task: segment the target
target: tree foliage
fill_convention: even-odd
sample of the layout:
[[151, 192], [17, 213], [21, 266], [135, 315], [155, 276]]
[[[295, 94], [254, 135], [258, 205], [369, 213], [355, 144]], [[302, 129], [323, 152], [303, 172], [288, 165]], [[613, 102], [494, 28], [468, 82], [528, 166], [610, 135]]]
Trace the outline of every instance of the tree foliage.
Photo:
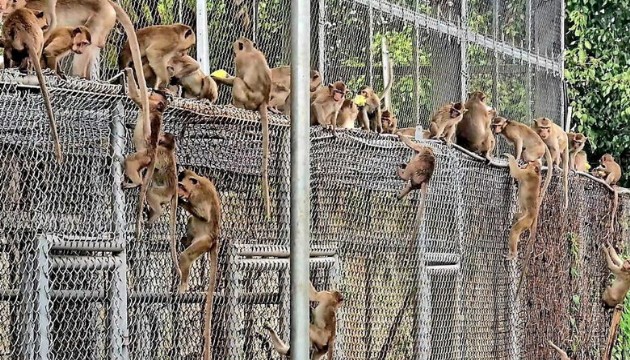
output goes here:
[[594, 164], [603, 153], [611, 153], [621, 165], [624, 172], [623, 185], [630, 186], [630, 66], [630, 2], [623, 0], [567, 0], [566, 49], [565, 76], [569, 85], [569, 98], [573, 111], [572, 121], [578, 126], [576, 130], [586, 134], [589, 138], [590, 144], [589, 161]]

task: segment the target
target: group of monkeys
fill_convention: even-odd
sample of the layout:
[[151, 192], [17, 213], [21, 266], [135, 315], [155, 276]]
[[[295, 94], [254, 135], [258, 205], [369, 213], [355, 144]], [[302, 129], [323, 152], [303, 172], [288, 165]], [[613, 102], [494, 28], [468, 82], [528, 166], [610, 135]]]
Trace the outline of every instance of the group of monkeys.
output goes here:
[[[265, 56], [250, 39], [240, 38], [233, 43], [235, 74], [231, 76], [218, 72], [208, 75], [203, 73], [198, 62], [187, 54], [196, 41], [193, 29], [183, 24], [150, 26], [136, 31], [124, 10], [113, 0], [0, 0], [0, 11], [4, 18], [1, 44], [4, 48], [5, 67], [18, 66], [23, 71], [33, 68], [38, 77], [48, 116], [57, 159], [61, 162], [63, 157], [49, 95], [41, 69], [48, 68], [63, 77], [57, 63], [66, 56], [73, 53], [73, 75], [88, 79], [109, 34], [118, 19], [128, 36], [119, 58], [119, 69], [125, 70], [129, 96], [140, 108], [133, 136], [135, 151], [126, 157], [124, 167], [129, 182], [123, 184], [124, 188], [140, 187], [136, 231], [140, 237], [145, 201], [148, 205], [148, 222], [153, 224], [163, 213], [163, 205], [170, 204], [170, 231], [172, 260], [180, 280], [179, 293], [187, 291], [190, 267], [195, 260], [206, 253], [210, 254], [210, 279], [204, 311], [204, 342], [203, 359], [211, 359], [211, 321], [214, 289], [216, 284], [221, 217], [220, 197], [212, 181], [187, 169], [177, 173], [175, 136], [162, 131], [163, 116], [173, 92], [187, 98], [206, 99], [213, 104], [218, 98], [218, 83], [231, 87], [234, 107], [259, 111], [263, 135], [261, 175], [265, 214], [270, 217], [268, 172], [269, 150], [269, 128], [268, 112], [291, 115], [291, 74], [289, 65], [270, 69]], [[473, 92], [465, 103], [450, 103], [438, 108], [423, 136], [432, 139], [443, 139], [449, 145], [455, 143], [490, 160], [495, 146], [495, 135], [501, 134], [515, 146], [516, 156], [507, 155], [511, 175], [519, 184], [517, 220], [510, 230], [508, 260], [517, 258], [517, 243], [522, 232], [530, 229], [530, 242], [534, 237], [539, 208], [548, 187], [553, 166], [562, 164], [564, 185], [564, 207], [568, 205], [568, 169], [587, 172], [588, 166], [583, 148], [587, 138], [581, 133], [567, 133], [547, 118], [535, 119], [531, 127], [496, 115], [496, 111], [486, 104], [484, 92]], [[437, 160], [431, 148], [411, 141], [409, 137], [415, 135], [416, 128], [398, 129], [393, 110], [381, 108], [381, 101], [391, 90], [393, 75], [380, 97], [370, 86], [363, 86], [353, 100], [346, 97], [350, 91], [342, 80], [323, 86], [320, 74], [313, 69], [310, 80], [311, 124], [334, 130], [338, 128], [354, 128], [356, 123], [366, 131], [395, 134], [416, 153], [409, 162], [398, 169], [398, 176], [408, 183], [397, 197], [402, 198], [414, 189], [421, 189], [423, 202]], [[331, 358], [336, 331], [336, 313], [344, 298], [338, 291], [316, 291], [311, 283], [310, 300], [319, 303], [314, 311], [310, 327], [312, 359]], [[630, 286], [630, 262], [621, 260], [613, 248], [607, 244], [605, 248], [607, 264], [617, 278], [602, 296], [607, 305], [614, 306], [622, 302]], [[605, 154], [592, 174], [615, 186], [621, 176], [620, 168], [610, 154]], [[186, 249], [178, 256], [176, 248], [176, 210], [179, 205], [189, 214], [186, 236], [181, 240]], [[273, 347], [281, 354], [289, 354], [290, 350], [271, 327], [267, 326]], [[541, 192], [541, 164], [544, 156], [550, 171]], [[526, 163], [521, 167], [516, 159]]]

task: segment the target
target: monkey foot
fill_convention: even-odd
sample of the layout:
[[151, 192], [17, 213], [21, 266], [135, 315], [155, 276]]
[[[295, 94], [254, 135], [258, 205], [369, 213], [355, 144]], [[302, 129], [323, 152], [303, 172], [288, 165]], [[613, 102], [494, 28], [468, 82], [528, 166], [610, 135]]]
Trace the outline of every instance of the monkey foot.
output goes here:
[[279, 115], [283, 113], [280, 111], [275, 107], [268, 107], [268, 111], [273, 114]]
[[183, 283], [179, 285], [178, 289], [178, 293], [181, 294], [185, 293], [188, 289], [188, 283]]
[[504, 256], [507, 261], [511, 261], [516, 259], [517, 257], [517, 255], [515, 254], [509, 254]]
[[128, 183], [123, 183], [122, 186], [124, 189], [128, 189], [133, 188], [140, 186], [140, 184]]

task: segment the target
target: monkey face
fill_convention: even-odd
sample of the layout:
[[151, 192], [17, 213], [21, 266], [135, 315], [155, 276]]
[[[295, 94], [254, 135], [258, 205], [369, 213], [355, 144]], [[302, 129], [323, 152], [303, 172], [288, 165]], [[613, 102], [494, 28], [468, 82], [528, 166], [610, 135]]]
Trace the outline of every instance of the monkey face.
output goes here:
[[492, 122], [491, 127], [494, 134], [500, 134], [504, 128], [507, 124], [507, 120], [506, 119], [501, 117], [496, 117]]
[[614, 162], [614, 159], [611, 154], [605, 154], [601, 157], [600, 161], [600, 165], [601, 163], [603, 167], [605, 167], [605, 163], [610, 162]]
[[333, 84], [329, 84], [329, 88], [331, 96], [332, 96], [334, 101], [336, 102], [340, 102], [344, 100], [346, 92], [347, 92], [346, 87], [344, 83], [340, 81], [338, 81]]
[[572, 144], [573, 151], [574, 150], [581, 150], [585, 143], [585, 139], [584, 136], [579, 136], [582, 134], [577, 134], [574, 138]]
[[542, 126], [539, 125], [537, 129], [537, 132], [541, 139], [546, 140], [550, 137], [551, 133], [551, 129], [550, 127]]
[[156, 112], [163, 113], [166, 109], [168, 105], [168, 100], [165, 94], [159, 91], [154, 90], [149, 96], [149, 107], [151, 112]]
[[462, 103], [457, 103], [452, 105], [450, 110], [449, 113], [450, 118], [456, 118], [463, 115], [464, 111], [464, 109]]
[[91, 45], [90, 32], [84, 27], [78, 27], [73, 30], [73, 34], [74, 36], [73, 40], [72, 51], [77, 54], [82, 54], [87, 46]]
[[321, 85], [322, 81], [321, 77], [319, 72], [315, 70], [311, 70], [311, 74], [310, 91], [312, 92], [316, 91], [319, 86]]
[[332, 291], [331, 294], [337, 307], [338, 307], [343, 303], [344, 299], [342, 294], [338, 291]]
[[175, 146], [175, 137], [173, 134], [167, 133], [163, 133], [158, 139], [158, 146], [161, 146], [169, 150], [174, 150]]
[[178, 196], [183, 199], [188, 200], [194, 192], [200, 185], [200, 176], [191, 170], [185, 169], [178, 175]]
[[486, 98], [486, 94], [480, 91], [476, 91], [470, 94], [469, 95], [469, 100], [476, 99], [482, 102], [485, 102]]
[[255, 44], [250, 40], [244, 37], [242, 37], [238, 39], [233, 43], [233, 49], [235, 54], [240, 52], [243, 51], [250, 51], [255, 48]]

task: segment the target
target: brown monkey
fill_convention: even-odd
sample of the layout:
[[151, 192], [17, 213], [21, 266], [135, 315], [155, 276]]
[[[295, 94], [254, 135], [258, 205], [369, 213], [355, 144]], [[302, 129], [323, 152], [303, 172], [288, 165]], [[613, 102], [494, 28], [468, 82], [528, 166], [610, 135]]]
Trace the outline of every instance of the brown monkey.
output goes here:
[[415, 152], [415, 154], [407, 164], [401, 164], [397, 172], [398, 176], [402, 179], [408, 182], [398, 196], [399, 200], [405, 197], [411, 190], [421, 189], [424, 198], [425, 194], [426, 194], [428, 182], [433, 174], [436, 158], [431, 148], [411, 141], [405, 136], [401, 134], [398, 134], [400, 140]]
[[217, 280], [217, 275], [221, 214], [221, 205], [218, 193], [213, 183], [208, 179], [198, 175], [190, 170], [183, 170], [178, 177], [178, 187], [179, 205], [185, 209], [191, 216], [188, 220], [186, 235], [182, 240], [186, 248], [179, 257], [179, 267], [181, 271], [181, 278], [178, 291], [183, 294], [188, 288], [188, 281], [190, 268], [193, 262], [205, 253], [210, 252], [210, 274], [209, 283], [206, 293], [206, 300], [204, 312], [204, 341], [203, 360], [212, 360], [211, 338], [213, 298]]
[[560, 357], [561, 360], [570, 360], [566, 352], [557, 346], [550, 340], [548, 342], [551, 347], [555, 349], [558, 353]]
[[218, 99], [218, 87], [215, 81], [209, 76], [203, 73], [198, 62], [189, 55], [175, 56], [169, 63], [173, 70], [172, 75], [174, 83], [182, 86], [183, 90], [182, 96], [186, 98], [206, 99], [213, 103]]
[[608, 243], [606, 243], [603, 248], [608, 268], [615, 276], [613, 283], [604, 291], [602, 298], [605, 304], [610, 307], [614, 307], [623, 302], [630, 287], [630, 260], [622, 260], [618, 255], [614, 248]]
[[585, 173], [589, 171], [590, 166], [588, 162], [587, 155], [585, 151], [579, 151], [574, 154], [575, 169], [576, 171], [585, 172]]
[[[332, 355], [334, 350], [334, 343], [336, 336], [336, 314], [344, 299], [341, 293], [337, 291], [316, 291], [311, 282], [310, 287], [309, 300], [319, 303], [313, 312], [313, 317], [309, 329], [309, 336], [312, 355], [310, 360], [318, 360], [322, 358], [326, 355], [328, 359], [332, 359]], [[275, 331], [268, 324], [264, 326], [269, 333], [273, 347], [281, 355], [290, 355], [290, 347], [283, 342]]]
[[[280, 86], [272, 85], [271, 95], [270, 106], [275, 107], [279, 111], [283, 112], [285, 115], [290, 116], [291, 114], [291, 103], [290, 86], [290, 82], [286, 85]], [[321, 76], [319, 72], [315, 70], [311, 70], [310, 75], [310, 88], [311, 98], [318, 89], [322, 87], [322, 81]], [[272, 69], [272, 80], [275, 82], [273, 71], [275, 69]]]
[[271, 217], [271, 207], [269, 195], [268, 165], [269, 159], [269, 130], [268, 105], [271, 88], [271, 72], [264, 54], [256, 48], [254, 43], [249, 39], [242, 37], [233, 42], [233, 49], [235, 56], [235, 77], [233, 80], [233, 105], [239, 108], [243, 108], [247, 110], [259, 110], [262, 128], [262, 151], [263, 149], [261, 170], [262, 182], [261, 190], [265, 205], [265, 213], [268, 219]]
[[50, 32], [44, 44], [43, 51], [43, 62], [46, 67], [52, 70], [60, 76], [65, 76], [58, 67], [59, 61], [64, 58], [72, 52], [76, 54], [82, 54], [86, 47], [91, 45], [91, 36], [88, 29], [84, 26], [75, 27], [63, 26], [55, 29]]
[[381, 102], [391, 90], [393, 83], [393, 71], [390, 66], [389, 73], [390, 71], [389, 81], [384, 90], [382, 95], [378, 96], [372, 87], [365, 85], [360, 88], [359, 94], [365, 97], [366, 101], [365, 105], [359, 107], [360, 112], [359, 117], [363, 129], [368, 131], [372, 130], [382, 134], [383, 129], [381, 116], [382, 118]]
[[605, 180], [607, 184], [611, 185], [616, 185], [621, 178], [621, 168], [617, 162], [616, 162], [611, 154], [604, 154], [600, 159], [600, 165], [593, 170], [600, 176], [597, 176]]
[[382, 133], [387, 134], [392, 134], [396, 133], [397, 129], [397, 119], [393, 112], [389, 110], [383, 110], [381, 115], [382, 127]]
[[516, 215], [517, 220], [513, 225], [510, 231], [509, 238], [509, 252], [505, 259], [509, 260], [513, 260], [517, 258], [517, 247], [521, 233], [529, 228], [530, 232], [530, 241], [535, 241], [538, 214], [540, 203], [540, 186], [541, 184], [540, 165], [539, 161], [532, 161], [527, 163], [523, 169], [519, 167], [514, 157], [510, 154], [504, 154], [507, 156], [510, 170], [510, 175], [518, 181], [518, 211]]
[[[146, 58], [156, 77], [154, 88], [162, 89], [168, 86], [170, 78], [167, 67], [172, 58], [177, 55], [187, 52], [196, 42], [196, 37], [194, 32], [191, 27], [183, 24], [174, 24], [170, 25], [155, 25], [143, 28], [136, 31], [139, 45], [140, 55]], [[119, 57], [119, 67], [121, 70], [127, 67], [131, 64], [130, 50], [129, 43], [125, 41]]]
[[311, 102], [311, 125], [320, 125], [323, 127], [335, 130], [337, 117], [343, 103], [346, 95], [349, 91], [343, 81], [336, 81], [336, 82], [325, 87], [318, 89], [313, 96], [313, 100]]
[[461, 102], [455, 103], [444, 104], [437, 112], [433, 114], [429, 128], [431, 138], [436, 139], [443, 138], [448, 146], [452, 145], [454, 139], [457, 126], [463, 118], [463, 116], [467, 110]]
[[[408, 128], [402, 128], [397, 130], [396, 134], [401, 135], [412, 137], [415, 137], [416, 129], [415, 127], [410, 127]], [[422, 133], [422, 138], [425, 139], [429, 139], [431, 138], [431, 134], [430, 130], [423, 130]]]
[[[521, 159], [526, 162], [539, 161], [544, 155], [548, 164], [553, 163], [550, 151], [542, 139], [536, 133], [532, 128], [520, 122], [508, 120], [502, 117], [497, 117], [492, 120], [491, 127], [494, 134], [500, 134], [504, 136], [507, 141], [514, 145], [516, 154], [516, 160]], [[551, 181], [552, 167], [549, 167], [549, 172], [545, 179], [542, 191], [541, 196], [544, 197]]]
[[532, 127], [548, 147], [550, 153], [553, 160], [553, 165], [547, 164], [550, 169], [555, 165], [560, 166], [560, 160], [562, 156], [563, 181], [564, 191], [564, 208], [568, 208], [568, 177], [569, 157], [568, 138], [566, 132], [563, 131], [561, 127], [554, 123], [549, 118], [541, 118], [533, 120]]
[[40, 64], [44, 40], [44, 35], [42, 29], [47, 27], [47, 24], [44, 12], [22, 8], [14, 11], [8, 15], [4, 21], [2, 30], [4, 38], [4, 60], [5, 67], [11, 67], [13, 63], [19, 63], [20, 70], [27, 71], [30, 63], [33, 68], [37, 76], [48, 116], [52, 139], [54, 144], [55, 152], [58, 162], [61, 163], [63, 159], [57, 128], [55, 117], [51, 106], [50, 97], [42, 72]]
[[486, 96], [483, 92], [477, 91], [469, 95], [469, 97], [464, 106], [467, 110], [462, 119], [458, 124], [456, 130], [456, 138], [457, 144], [473, 152], [480, 154], [490, 161], [496, 143], [490, 127], [491, 120], [496, 116], [496, 111], [491, 108], [485, 103]]
[[586, 136], [580, 133], [567, 132], [568, 141], [569, 145], [569, 165], [571, 170], [576, 170], [576, 161], [575, 157], [577, 153], [583, 150], [585, 143], [587, 139]]
[[336, 121], [336, 127], [346, 129], [350, 129], [354, 128], [357, 117], [359, 113], [359, 109], [352, 99], [345, 99], [342, 104], [337, 116]]

